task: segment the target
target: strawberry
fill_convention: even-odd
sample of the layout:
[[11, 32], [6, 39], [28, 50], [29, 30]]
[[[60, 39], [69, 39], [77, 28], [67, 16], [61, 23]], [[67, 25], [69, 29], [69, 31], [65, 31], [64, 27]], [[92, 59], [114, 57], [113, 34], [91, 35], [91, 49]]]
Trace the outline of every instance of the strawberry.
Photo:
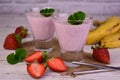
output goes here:
[[39, 51], [35, 51], [33, 52], [25, 58], [25, 61], [29, 63], [31, 63], [35, 61], [36, 60], [40, 63], [41, 63], [46, 60], [47, 56], [48, 55], [44, 52]]
[[43, 76], [45, 72], [46, 68], [43, 64], [37, 63], [30, 63], [32, 64], [27, 64], [27, 71], [31, 77], [32, 76], [34, 78], [39, 78]]
[[92, 46], [93, 50], [93, 56], [96, 60], [101, 62], [104, 63], [108, 64], [110, 62], [110, 58], [109, 51], [108, 52], [107, 48], [99, 47], [95, 47], [94, 49]]
[[58, 57], [54, 57], [54, 58], [49, 59], [47, 63], [48, 67], [53, 71], [57, 72], [61, 72], [66, 71], [67, 68], [62, 59]]
[[8, 35], [5, 40], [3, 46], [5, 49], [14, 50], [20, 47], [21, 47], [21, 37], [20, 36], [13, 33], [12, 33]]
[[23, 38], [25, 38], [26, 37], [28, 33], [27, 34], [27, 29], [22, 26], [19, 26], [16, 28], [14, 33], [19, 35]]

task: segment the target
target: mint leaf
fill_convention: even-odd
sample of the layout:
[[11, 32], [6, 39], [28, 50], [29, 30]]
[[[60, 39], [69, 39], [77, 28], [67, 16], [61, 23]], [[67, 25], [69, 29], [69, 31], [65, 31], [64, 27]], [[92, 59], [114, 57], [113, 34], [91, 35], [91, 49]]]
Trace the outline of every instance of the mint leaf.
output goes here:
[[9, 54], [7, 57], [7, 62], [10, 64], [16, 64], [23, 61], [23, 60], [27, 55], [27, 54], [26, 50], [22, 48], [19, 48], [15, 50], [15, 54], [13, 53]]
[[7, 62], [10, 64], [15, 64], [21, 61], [20, 60], [20, 59], [16, 57], [14, 53], [12, 53], [8, 55], [7, 58]]
[[19, 48], [15, 50], [16, 56], [20, 57], [21, 58], [21, 62], [27, 55], [27, 54], [26, 50], [22, 48]]
[[74, 15], [70, 15], [68, 18], [68, 23], [69, 23], [73, 25], [79, 24], [77, 21], [75, 16]]
[[77, 15], [80, 20], [84, 20], [86, 16], [86, 14], [84, 12], [80, 11], [79, 12], [78, 10]]
[[41, 9], [40, 12], [40, 14], [46, 17], [47, 17], [51, 16], [54, 12], [55, 10], [52, 8], [44, 8], [46, 9]]
[[68, 17], [68, 23], [73, 24], [71, 25], [75, 25], [82, 24], [83, 23], [86, 16], [86, 14], [84, 12], [80, 11], [74, 13]]

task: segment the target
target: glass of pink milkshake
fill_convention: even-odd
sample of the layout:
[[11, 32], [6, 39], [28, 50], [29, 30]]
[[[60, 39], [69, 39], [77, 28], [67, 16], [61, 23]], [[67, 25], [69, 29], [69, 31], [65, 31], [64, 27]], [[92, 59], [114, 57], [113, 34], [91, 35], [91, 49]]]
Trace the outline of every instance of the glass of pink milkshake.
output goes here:
[[[42, 9], [46, 9], [47, 8], [48, 9], [50, 8], [48, 7], [44, 8], [34, 8], [27, 10], [26, 11], [26, 15], [29, 25], [30, 28], [32, 32], [34, 44], [35, 46], [35, 50], [47, 51], [48, 52], [52, 51], [53, 45], [54, 31], [55, 31], [54, 26], [54, 24], [51, 16], [55, 13], [55, 12], [51, 15], [49, 17], [49, 14], [49, 13], [44, 13], [44, 12], [41, 14], [40, 12]], [[47, 14], [48, 14], [48, 15], [45, 16], [43, 15], [42, 14]]]
[[68, 23], [67, 19], [68, 21], [68, 14], [67, 14], [63, 13], [65, 14], [60, 14], [56, 16], [54, 16], [54, 20], [55, 28], [57, 36], [58, 41], [60, 46], [61, 51], [61, 55], [64, 60], [68, 62], [75, 61], [81, 61], [82, 59], [82, 54], [83, 50], [86, 40], [86, 38], [88, 34], [89, 30], [91, 26], [91, 20], [88, 18], [84, 18], [86, 19], [81, 22], [83, 22], [82, 24], [74, 25], [73, 25], [69, 23]]

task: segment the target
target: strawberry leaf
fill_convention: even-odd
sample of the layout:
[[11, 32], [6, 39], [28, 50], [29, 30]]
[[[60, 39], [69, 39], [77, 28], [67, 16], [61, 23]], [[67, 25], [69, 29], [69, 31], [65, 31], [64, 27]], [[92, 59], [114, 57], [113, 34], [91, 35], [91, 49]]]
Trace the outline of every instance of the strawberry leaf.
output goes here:
[[22, 38], [18, 33], [17, 35], [16, 33], [15, 38], [18, 42], [20, 48], [22, 42]]
[[44, 51], [45, 52], [42, 52], [44, 60], [47, 61], [48, 57], [48, 53]]

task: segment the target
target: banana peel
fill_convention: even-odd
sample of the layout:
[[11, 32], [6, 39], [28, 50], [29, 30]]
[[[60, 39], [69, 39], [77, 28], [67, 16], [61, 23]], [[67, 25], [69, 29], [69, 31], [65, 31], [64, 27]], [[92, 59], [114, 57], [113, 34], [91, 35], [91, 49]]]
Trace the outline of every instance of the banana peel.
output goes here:
[[86, 41], [86, 44], [89, 45], [98, 43], [106, 36], [110, 35], [119, 31], [120, 29], [120, 18], [116, 16], [111, 16], [113, 17], [108, 18], [103, 22], [105, 23], [103, 23], [98, 27], [93, 30], [91, 30], [88, 34]]
[[101, 40], [100, 46], [107, 48], [115, 48], [120, 47], [120, 32], [116, 33], [109, 35], [105, 37]]

